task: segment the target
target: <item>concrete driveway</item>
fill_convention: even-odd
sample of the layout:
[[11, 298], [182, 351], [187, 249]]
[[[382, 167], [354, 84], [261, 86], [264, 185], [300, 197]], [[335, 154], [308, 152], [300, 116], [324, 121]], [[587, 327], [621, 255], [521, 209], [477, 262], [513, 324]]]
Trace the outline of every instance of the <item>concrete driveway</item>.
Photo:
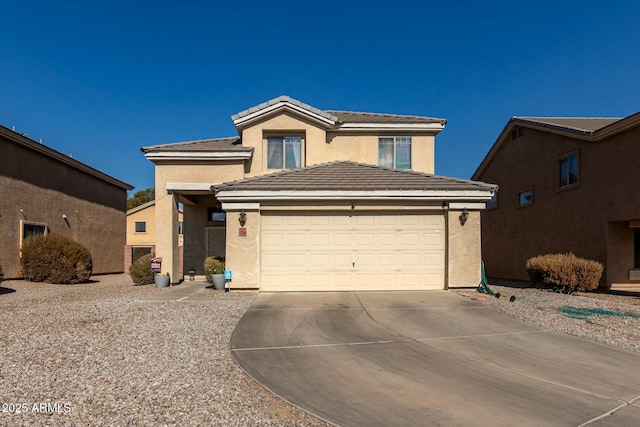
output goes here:
[[333, 424], [347, 426], [640, 426], [640, 355], [530, 326], [485, 308], [481, 304], [446, 291], [421, 292], [261, 293], [237, 326], [231, 340], [232, 353], [240, 366], [267, 389], [296, 405]]

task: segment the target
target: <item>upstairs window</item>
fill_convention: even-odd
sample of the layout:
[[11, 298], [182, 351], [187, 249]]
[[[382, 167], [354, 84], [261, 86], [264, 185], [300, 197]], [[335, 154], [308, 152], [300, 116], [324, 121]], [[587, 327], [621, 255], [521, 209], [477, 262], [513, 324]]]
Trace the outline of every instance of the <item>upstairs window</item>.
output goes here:
[[578, 158], [577, 154], [574, 154], [559, 160], [558, 165], [558, 187], [561, 188], [572, 186], [578, 184]]
[[399, 169], [411, 169], [412, 165], [411, 152], [411, 137], [379, 137], [378, 163], [380, 166]]
[[146, 231], [146, 222], [135, 222], [135, 232], [138, 233], [145, 233]]
[[284, 137], [268, 137], [267, 148], [267, 169], [293, 169], [302, 167], [302, 136], [286, 136]]

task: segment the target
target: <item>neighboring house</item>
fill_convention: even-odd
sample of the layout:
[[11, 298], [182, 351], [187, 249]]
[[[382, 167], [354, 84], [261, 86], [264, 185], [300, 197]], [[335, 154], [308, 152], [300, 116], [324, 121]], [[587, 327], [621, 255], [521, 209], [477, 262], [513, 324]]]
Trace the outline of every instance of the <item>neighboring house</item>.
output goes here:
[[185, 229], [184, 268], [193, 267], [202, 275], [205, 256], [223, 256], [233, 274], [232, 286], [238, 288], [257, 288], [263, 291], [381, 290], [436, 289], [477, 285], [480, 279], [480, 211], [492, 196], [495, 187], [484, 183], [434, 176], [434, 138], [444, 127], [446, 120], [427, 117], [338, 111], [324, 111], [283, 96], [233, 115], [232, 119], [240, 136], [142, 147], [145, 156], [155, 164], [156, 188], [156, 254], [163, 257], [163, 270], [178, 278], [178, 205], [183, 204]]
[[0, 201], [0, 239], [2, 246], [0, 261], [6, 278], [21, 278], [20, 253], [23, 240], [29, 236], [54, 232], [71, 237], [89, 249], [93, 258], [93, 274], [124, 272], [123, 253], [126, 231], [125, 226], [127, 191], [133, 187], [7, 128], [0, 126], [0, 187], [2, 194]]
[[639, 158], [640, 150], [640, 112], [625, 118], [585, 118], [513, 117], [507, 124], [472, 178], [496, 184], [500, 187], [496, 198], [482, 214], [483, 257], [489, 277], [512, 279], [527, 279], [525, 262], [530, 257], [543, 254], [572, 252], [578, 256], [599, 261], [606, 267], [601, 284], [616, 288], [640, 286], [640, 198], [636, 197], [640, 178]]
[[[155, 244], [156, 240], [155, 235], [156, 232], [155, 201], [150, 201], [127, 211], [127, 232], [124, 263], [125, 267], [125, 271], [128, 271], [131, 264], [136, 260], [142, 256], [150, 253], [155, 254]], [[178, 243], [180, 255], [182, 257], [183, 237], [183, 213], [181, 208], [178, 213]], [[179, 263], [180, 267], [183, 264]]]

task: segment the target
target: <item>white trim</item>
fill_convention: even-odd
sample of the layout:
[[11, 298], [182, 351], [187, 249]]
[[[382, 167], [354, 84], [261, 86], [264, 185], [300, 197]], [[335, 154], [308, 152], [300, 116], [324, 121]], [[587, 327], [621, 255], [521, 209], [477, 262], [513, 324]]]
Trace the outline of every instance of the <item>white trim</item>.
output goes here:
[[292, 110], [296, 112], [312, 118], [319, 122], [323, 123], [330, 126], [334, 126], [336, 122], [312, 111], [298, 106], [287, 101], [281, 101], [275, 104], [258, 110], [241, 117], [239, 117], [233, 120], [235, 126], [237, 127], [248, 124], [250, 122], [260, 118], [265, 115], [283, 108]]
[[244, 209], [247, 210], [260, 210], [260, 203], [222, 203], [221, 206], [222, 210], [227, 211], [232, 211]]
[[187, 159], [210, 160], [240, 160], [251, 159], [253, 153], [250, 151], [242, 152], [244, 151], [224, 152], [198, 152], [188, 151], [184, 152], [174, 151], [167, 151], [163, 152], [146, 153], [145, 157], [150, 160], [156, 159], [169, 160], [183, 160]]
[[452, 202], [454, 203], [449, 203], [449, 209], [456, 210], [461, 209], [476, 210], [480, 210], [485, 209], [486, 205], [485, 203], [460, 203]]
[[212, 183], [184, 183], [168, 182], [166, 185], [166, 191], [205, 191], [210, 193], [211, 189]]
[[398, 131], [410, 131], [423, 130], [441, 132], [445, 126], [441, 123], [345, 123], [336, 129], [339, 130], [358, 130], [379, 131], [383, 130]]
[[218, 200], [229, 202], [251, 200], [346, 200], [401, 200], [442, 201], [454, 200], [464, 202], [481, 202], [490, 200], [493, 192], [489, 190], [449, 191], [444, 190], [390, 191], [385, 190], [363, 191], [296, 191], [292, 190], [284, 191], [230, 191], [221, 190], [215, 195]]

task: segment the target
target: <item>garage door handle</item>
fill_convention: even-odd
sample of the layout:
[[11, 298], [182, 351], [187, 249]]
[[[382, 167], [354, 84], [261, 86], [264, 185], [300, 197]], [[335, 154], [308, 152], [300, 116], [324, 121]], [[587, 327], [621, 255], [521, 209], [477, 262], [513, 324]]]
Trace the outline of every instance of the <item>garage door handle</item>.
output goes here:
[[355, 267], [355, 262], [356, 261], [352, 262], [352, 267], [356, 268]]

